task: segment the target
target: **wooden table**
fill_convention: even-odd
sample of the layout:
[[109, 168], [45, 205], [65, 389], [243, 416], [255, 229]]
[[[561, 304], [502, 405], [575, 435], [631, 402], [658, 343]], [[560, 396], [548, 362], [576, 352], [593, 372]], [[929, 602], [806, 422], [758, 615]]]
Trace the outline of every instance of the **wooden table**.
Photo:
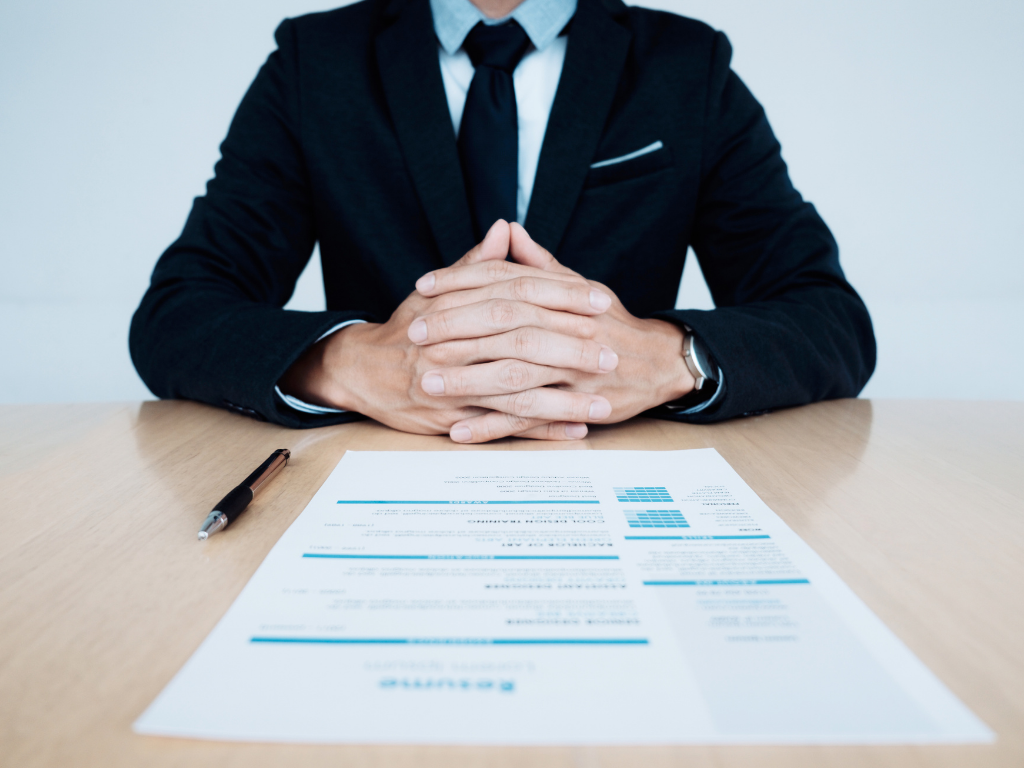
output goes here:
[[[711, 426], [693, 426], [647, 420], [594, 430], [582, 444], [551, 444], [514, 440], [469, 449], [442, 438], [404, 435], [370, 422], [297, 433], [192, 403], [158, 402], [124, 405], [0, 406], [0, 766], [484, 766], [593, 767], [602, 766], [1023, 766], [1024, 762], [1024, 403], [992, 403], [850, 400], [822, 404]], [[548, 748], [337, 747], [215, 743], [136, 736], [130, 726], [205, 638], [289, 524], [293, 521], [347, 450], [449, 450], [682, 449], [714, 446], [771, 508], [816, 550], [874, 611], [999, 737], [992, 747], [738, 747]], [[294, 450], [287, 480], [274, 482], [232, 529], [201, 546], [194, 536], [211, 503], [277, 446]]]

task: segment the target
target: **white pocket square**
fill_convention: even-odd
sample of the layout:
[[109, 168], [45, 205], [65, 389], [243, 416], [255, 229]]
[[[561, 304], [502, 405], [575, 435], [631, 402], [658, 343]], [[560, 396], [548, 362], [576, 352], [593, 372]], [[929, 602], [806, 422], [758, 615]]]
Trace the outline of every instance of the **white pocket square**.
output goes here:
[[663, 148], [663, 143], [659, 140], [645, 147], [625, 155], [597, 162], [590, 165], [590, 168], [594, 169], [608, 166], [628, 161], [653, 152]]

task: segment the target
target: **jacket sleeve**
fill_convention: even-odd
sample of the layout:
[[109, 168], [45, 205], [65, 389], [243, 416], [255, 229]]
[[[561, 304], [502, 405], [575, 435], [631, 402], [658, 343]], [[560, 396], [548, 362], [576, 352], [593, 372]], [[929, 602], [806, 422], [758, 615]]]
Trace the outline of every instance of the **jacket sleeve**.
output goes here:
[[726, 36], [717, 32], [713, 49], [698, 201], [692, 243], [716, 306], [715, 310], [666, 310], [653, 316], [693, 328], [722, 367], [727, 385], [724, 396], [712, 407], [694, 415], [655, 414], [693, 422], [709, 422], [765, 410], [857, 395], [874, 371], [876, 350], [871, 322], [864, 303], [843, 276], [836, 241], [814, 207], [795, 190], [762, 107], [730, 68], [731, 48]]
[[197, 198], [181, 235], [158, 260], [148, 289], [132, 320], [129, 342], [132, 359], [141, 378], [157, 397], [194, 399], [293, 427], [320, 426], [359, 418], [357, 414], [312, 415], [293, 410], [274, 393], [276, 382], [303, 351], [332, 326], [351, 319], [376, 320], [363, 312], [300, 312], [283, 310], [315, 246], [316, 236], [310, 189], [300, 143], [298, 59], [292, 25], [285, 20], [275, 34], [279, 49], [270, 55], [242, 101], [233, 120], [205, 196]]

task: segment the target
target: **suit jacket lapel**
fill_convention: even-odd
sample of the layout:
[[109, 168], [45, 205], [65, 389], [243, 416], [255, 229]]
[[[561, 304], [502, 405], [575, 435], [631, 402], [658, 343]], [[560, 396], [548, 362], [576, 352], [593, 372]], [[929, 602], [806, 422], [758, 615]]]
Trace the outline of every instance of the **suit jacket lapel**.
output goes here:
[[533, 239], [555, 254], [561, 241], [585, 181], [611, 107], [632, 37], [631, 33], [612, 19], [611, 11], [626, 10], [619, 0], [608, 0], [607, 6], [598, 0], [580, 0], [570, 31], [563, 69], [543, 143], [525, 226]]
[[398, 13], [398, 19], [378, 35], [376, 41], [376, 56], [391, 117], [413, 182], [445, 264], [451, 265], [476, 243], [454, 135], [438, 61], [438, 52], [428, 0], [410, 0], [404, 3], [396, 2], [389, 9]]

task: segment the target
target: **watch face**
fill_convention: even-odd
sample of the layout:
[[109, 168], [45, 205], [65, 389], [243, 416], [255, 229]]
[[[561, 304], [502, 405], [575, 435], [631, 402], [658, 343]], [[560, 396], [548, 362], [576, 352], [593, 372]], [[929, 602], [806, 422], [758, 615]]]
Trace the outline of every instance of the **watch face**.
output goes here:
[[714, 365], [710, 361], [709, 356], [703, 344], [697, 336], [691, 336], [691, 354], [694, 364], [703, 376], [713, 382], [717, 382], [717, 372]]
[[716, 393], [719, 386], [717, 365], [704, 346], [688, 326], [684, 326], [687, 332], [684, 343], [684, 349], [687, 367], [697, 381], [693, 390], [678, 400], [664, 405], [669, 411], [679, 411], [691, 409], [712, 398]]

